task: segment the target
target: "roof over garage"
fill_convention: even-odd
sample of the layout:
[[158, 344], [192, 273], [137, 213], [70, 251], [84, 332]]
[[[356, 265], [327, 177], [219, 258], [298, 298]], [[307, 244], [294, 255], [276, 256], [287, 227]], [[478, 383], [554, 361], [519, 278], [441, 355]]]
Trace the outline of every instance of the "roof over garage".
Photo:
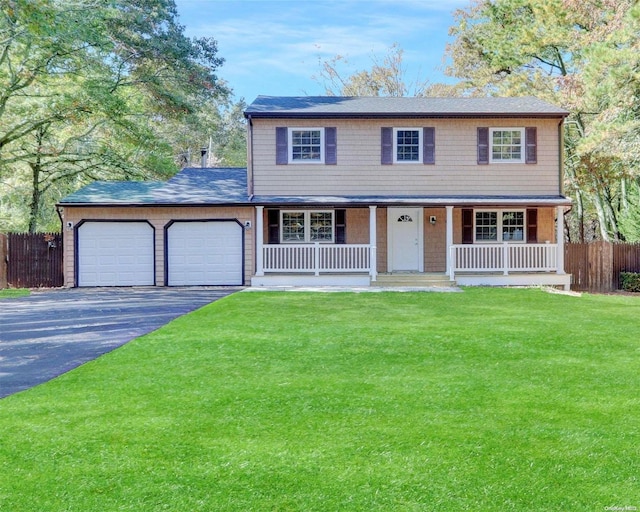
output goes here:
[[166, 182], [155, 181], [151, 182], [139, 182], [129, 181], [115, 182], [97, 181], [60, 200], [59, 205], [64, 206], [150, 205], [158, 206], [192, 205], [233, 205], [249, 203], [247, 192], [247, 178], [246, 168], [185, 168]]

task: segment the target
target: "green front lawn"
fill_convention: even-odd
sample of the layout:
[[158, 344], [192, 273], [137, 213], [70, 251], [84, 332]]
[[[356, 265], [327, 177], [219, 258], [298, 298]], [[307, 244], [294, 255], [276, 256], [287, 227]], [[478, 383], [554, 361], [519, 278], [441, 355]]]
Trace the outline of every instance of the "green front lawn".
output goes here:
[[609, 507], [640, 507], [640, 298], [619, 296], [565, 296], [529, 289], [468, 289], [463, 293], [239, 293], [203, 308], [47, 384], [0, 401], [0, 510], [5, 511], [451, 511], [602, 511]]
[[28, 289], [0, 289], [0, 300], [8, 298], [13, 298], [27, 296], [31, 293]]

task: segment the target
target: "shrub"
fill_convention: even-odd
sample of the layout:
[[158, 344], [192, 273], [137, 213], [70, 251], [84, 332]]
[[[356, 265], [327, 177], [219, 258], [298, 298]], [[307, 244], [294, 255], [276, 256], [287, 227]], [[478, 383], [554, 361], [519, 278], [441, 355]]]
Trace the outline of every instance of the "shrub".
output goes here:
[[633, 292], [640, 292], [640, 273], [630, 272], [620, 272], [621, 284], [621, 288], [626, 291]]

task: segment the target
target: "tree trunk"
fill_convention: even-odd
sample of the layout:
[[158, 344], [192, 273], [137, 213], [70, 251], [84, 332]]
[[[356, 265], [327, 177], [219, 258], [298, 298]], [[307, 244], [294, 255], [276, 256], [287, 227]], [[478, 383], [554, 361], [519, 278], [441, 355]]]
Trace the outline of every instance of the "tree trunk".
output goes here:
[[37, 221], [39, 213], [41, 196], [39, 184], [40, 172], [41, 168], [40, 167], [39, 157], [37, 157], [35, 162], [29, 163], [32, 173], [32, 182], [31, 201], [29, 209], [29, 228], [28, 226], [29, 233], [35, 233], [37, 228]]

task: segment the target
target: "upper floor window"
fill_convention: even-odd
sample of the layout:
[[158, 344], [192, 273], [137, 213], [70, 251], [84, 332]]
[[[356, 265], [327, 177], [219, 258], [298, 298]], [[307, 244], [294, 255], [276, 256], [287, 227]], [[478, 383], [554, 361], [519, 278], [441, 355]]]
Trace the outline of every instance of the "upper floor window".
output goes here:
[[334, 240], [334, 211], [281, 211], [281, 240], [283, 243], [290, 242], [325, 242], [332, 243]]
[[522, 163], [533, 164], [537, 163], [537, 127], [517, 128], [495, 127], [497, 128], [479, 127], [477, 130], [477, 160], [478, 164], [500, 163]]
[[503, 162], [520, 163], [524, 161], [524, 128], [493, 128], [490, 130], [491, 142], [491, 162]]
[[420, 129], [414, 129], [394, 128], [394, 160], [396, 163], [401, 162], [419, 162], [422, 145], [422, 135]]
[[312, 162], [323, 163], [323, 141], [324, 135], [322, 129], [299, 129], [289, 128], [290, 149], [289, 160], [292, 162], [302, 162], [300, 163]]
[[337, 131], [335, 127], [315, 128], [299, 127], [276, 127], [276, 164], [280, 165], [293, 164], [318, 164], [335, 165], [337, 161]]
[[386, 165], [397, 163], [412, 163], [435, 164], [435, 127], [409, 128], [399, 128], [383, 127], [381, 130], [381, 164]]

